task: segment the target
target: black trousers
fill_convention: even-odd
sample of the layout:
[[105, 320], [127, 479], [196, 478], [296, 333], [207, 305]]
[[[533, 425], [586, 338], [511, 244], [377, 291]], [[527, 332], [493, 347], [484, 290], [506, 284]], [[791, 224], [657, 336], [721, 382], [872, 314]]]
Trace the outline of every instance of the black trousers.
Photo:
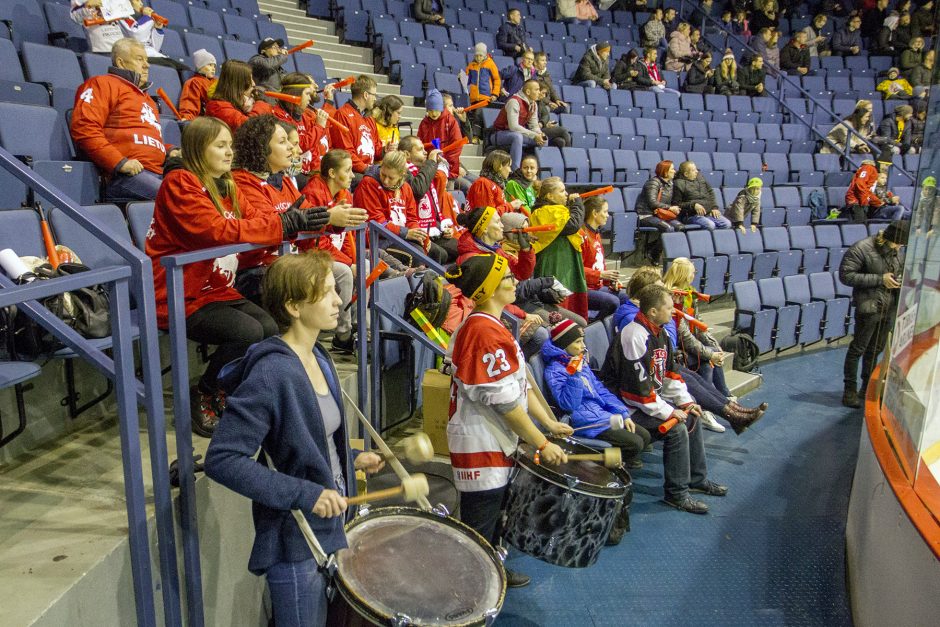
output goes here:
[[217, 346], [199, 382], [199, 389], [204, 393], [212, 393], [218, 389], [218, 373], [224, 365], [243, 356], [250, 345], [277, 334], [278, 330], [277, 325], [268, 313], [258, 306], [246, 300], [238, 300], [211, 303], [194, 312], [186, 320], [187, 338], [194, 341], [203, 342]]
[[608, 429], [595, 436], [596, 439], [602, 440], [608, 442], [621, 449], [623, 461], [626, 463], [636, 459], [651, 442], [651, 436], [648, 430], [638, 424], [636, 424], [636, 433], [632, 433], [625, 429], [619, 430]]
[[844, 383], [846, 389], [857, 389], [858, 381], [858, 365], [861, 358], [862, 363], [861, 378], [861, 391], [865, 390], [879, 354], [885, 346], [887, 339], [887, 335], [893, 327], [893, 315], [883, 316], [879, 314], [867, 315], [860, 315], [856, 310], [854, 334], [846, 355], [844, 366]]
[[502, 487], [490, 490], [469, 492], [460, 491], [460, 520], [465, 524], [471, 527], [492, 544], [496, 545], [499, 539], [498, 535], [499, 525], [502, 514], [504, 500], [509, 486], [507, 485]]

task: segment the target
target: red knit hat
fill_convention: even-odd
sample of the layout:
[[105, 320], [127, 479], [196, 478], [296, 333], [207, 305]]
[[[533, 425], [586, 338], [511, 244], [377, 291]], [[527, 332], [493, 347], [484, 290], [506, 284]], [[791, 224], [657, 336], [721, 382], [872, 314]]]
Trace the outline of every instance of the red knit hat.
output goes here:
[[563, 319], [551, 328], [550, 336], [553, 343], [557, 347], [563, 350], [570, 344], [580, 338], [583, 334], [581, 327], [571, 319]]

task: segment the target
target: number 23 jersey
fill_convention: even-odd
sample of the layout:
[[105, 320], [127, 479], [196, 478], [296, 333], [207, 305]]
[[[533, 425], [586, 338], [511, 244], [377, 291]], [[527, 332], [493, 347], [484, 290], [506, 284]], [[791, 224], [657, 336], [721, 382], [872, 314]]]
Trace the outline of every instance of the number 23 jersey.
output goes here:
[[473, 312], [457, 330], [452, 347], [452, 360], [454, 368], [451, 396], [450, 418], [447, 429], [451, 460], [457, 489], [461, 491], [481, 491], [506, 486], [513, 461], [509, 456], [516, 450], [518, 438], [494, 406], [518, 403], [527, 411], [527, 398], [528, 385], [523, 353], [514, 337], [498, 319], [486, 313]]

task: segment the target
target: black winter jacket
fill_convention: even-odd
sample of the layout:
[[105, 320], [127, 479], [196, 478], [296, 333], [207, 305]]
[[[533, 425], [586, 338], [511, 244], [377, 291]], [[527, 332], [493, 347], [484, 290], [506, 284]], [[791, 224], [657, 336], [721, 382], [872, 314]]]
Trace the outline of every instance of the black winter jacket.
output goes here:
[[853, 288], [853, 302], [859, 315], [882, 315], [888, 317], [893, 316], [897, 306], [899, 290], [890, 290], [883, 285], [883, 274], [890, 272], [900, 279], [902, 271], [902, 264], [899, 251], [891, 250], [887, 245], [881, 246], [877, 243], [877, 234], [861, 240], [852, 245], [845, 254], [839, 267], [839, 277], [844, 284]]

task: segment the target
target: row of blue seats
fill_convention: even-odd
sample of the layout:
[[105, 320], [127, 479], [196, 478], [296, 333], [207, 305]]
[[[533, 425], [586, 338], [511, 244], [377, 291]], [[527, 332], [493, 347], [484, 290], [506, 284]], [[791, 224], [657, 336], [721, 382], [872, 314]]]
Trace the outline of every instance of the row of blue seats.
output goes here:
[[735, 327], [752, 335], [762, 354], [774, 350], [779, 351], [798, 346], [806, 346], [822, 340], [833, 341], [853, 333], [854, 323], [851, 290], [840, 281], [837, 270], [739, 282], [734, 285], [735, 310]]
[[867, 224], [818, 224], [814, 226], [763, 227], [757, 231], [706, 230], [666, 233], [662, 235], [665, 265], [679, 257], [691, 258], [696, 267], [695, 290], [714, 296], [726, 293], [734, 286], [742, 281], [810, 274], [825, 271], [836, 271], [847, 248], [857, 241], [885, 227], [882, 223]]

